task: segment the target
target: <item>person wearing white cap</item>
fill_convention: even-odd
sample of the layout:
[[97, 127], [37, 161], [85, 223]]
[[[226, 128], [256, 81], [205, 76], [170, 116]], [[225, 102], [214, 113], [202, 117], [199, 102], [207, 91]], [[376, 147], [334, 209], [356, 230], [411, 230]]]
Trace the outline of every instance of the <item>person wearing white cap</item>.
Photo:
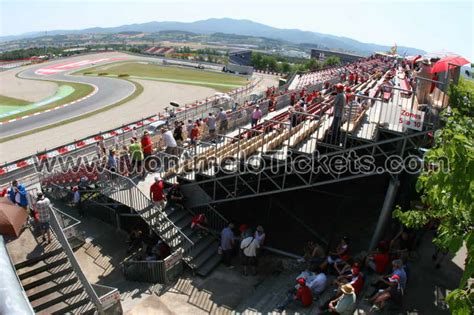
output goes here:
[[151, 201], [155, 204], [161, 207], [161, 209], [164, 209], [166, 200], [166, 197], [163, 192], [164, 187], [164, 183], [159, 176], [155, 176], [155, 181], [150, 187], [150, 194], [149, 196]]
[[257, 104], [254, 111], [251, 116], [251, 126], [252, 128], [256, 127], [256, 126], [258, 122], [262, 117], [263, 116], [258, 104]]

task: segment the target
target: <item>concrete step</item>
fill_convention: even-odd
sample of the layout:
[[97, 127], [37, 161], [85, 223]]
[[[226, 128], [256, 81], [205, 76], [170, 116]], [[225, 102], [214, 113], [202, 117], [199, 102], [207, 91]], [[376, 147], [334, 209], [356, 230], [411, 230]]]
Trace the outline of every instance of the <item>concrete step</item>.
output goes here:
[[94, 314], [95, 312], [95, 306], [91, 303], [89, 299], [83, 299], [73, 304], [67, 306], [59, 310], [52, 313], [52, 315], [56, 315], [74, 313], [74, 309], [75, 310], [85, 305], [87, 305], [88, 306], [81, 310], [81, 314]]
[[62, 248], [59, 248], [52, 251], [48, 252], [47, 252], [41, 255], [17, 264], [15, 264], [15, 268], [17, 271], [21, 269], [26, 267], [30, 267], [48, 258], [50, 258], [60, 254], [63, 252]]
[[34, 269], [30, 271], [23, 273], [19, 275], [18, 276], [20, 280], [24, 280], [36, 275], [37, 275], [46, 271], [48, 271], [56, 267], [64, 265], [68, 262], [68, 258], [63, 258], [61, 259], [51, 263], [46, 264], [40, 267]]
[[213, 243], [216, 241], [213, 237], [209, 236], [200, 239], [194, 246], [188, 254], [184, 259], [190, 262], [195, 259], [203, 252]]
[[196, 270], [196, 274], [197, 274], [203, 277], [207, 276], [212, 270], [218, 266], [221, 260], [221, 255], [217, 255], [217, 247], [215, 250], [215, 254], [202, 265], [198, 268]]
[[53, 299], [48, 301], [47, 302], [34, 307], [34, 312], [39, 312], [49, 308], [55, 305], [63, 302], [82, 293], [84, 290], [83, 288], [79, 288]]
[[76, 283], [77, 283], [78, 279], [75, 277], [72, 278], [64, 282], [62, 282], [54, 286], [49, 287], [49, 288], [28, 296], [28, 299], [32, 302], [36, 300], [46, 296], [52, 293], [57, 292], [67, 287]]
[[208, 260], [214, 256], [219, 256], [217, 252], [218, 248], [218, 242], [216, 241], [210, 244], [203, 250], [193, 259], [191, 261], [189, 264], [191, 268], [195, 269], [199, 268], [204, 265], [207, 261]]
[[68, 267], [68, 268], [52, 274], [48, 276], [32, 282], [23, 285], [24, 290], [27, 291], [44, 284], [50, 282], [67, 275], [73, 273], [73, 269], [72, 267]]

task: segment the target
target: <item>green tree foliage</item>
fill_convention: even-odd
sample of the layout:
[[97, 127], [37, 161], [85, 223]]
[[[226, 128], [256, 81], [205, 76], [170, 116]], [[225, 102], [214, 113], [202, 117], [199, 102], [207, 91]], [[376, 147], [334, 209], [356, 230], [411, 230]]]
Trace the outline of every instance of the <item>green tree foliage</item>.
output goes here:
[[[46, 47], [46, 51], [44, 47], [40, 47], [36, 48], [20, 49], [18, 50], [8, 51], [0, 54], [0, 60], [8, 60], [23, 59], [30, 58], [35, 56], [52, 55], [52, 54], [57, 55], [62, 54], [67, 55], [62, 49], [53, 47]], [[72, 52], [68, 54], [73, 54]]]
[[283, 63], [279, 64], [279, 72], [285, 73], [289, 73], [291, 71], [291, 67], [289, 63], [287, 62], [281, 62]]
[[324, 60], [324, 66], [335, 66], [340, 64], [340, 58], [336, 56], [330, 56]]
[[322, 64], [317, 60], [313, 58], [310, 58], [304, 65], [306, 70], [313, 71], [318, 70], [322, 68]]
[[435, 146], [425, 154], [424, 160], [426, 165], [438, 165], [439, 161], [447, 160], [448, 164], [447, 168], [423, 171], [417, 182], [417, 190], [422, 193], [422, 200], [429, 208], [424, 210], [411, 210], [403, 212], [398, 208], [393, 215], [408, 227], [419, 228], [434, 220], [440, 222], [434, 242], [438, 245], [454, 254], [464, 245], [467, 249], [467, 256], [463, 275], [458, 288], [449, 294], [446, 299], [452, 314], [467, 315], [471, 314], [474, 307], [474, 285], [468, 283], [469, 279], [474, 277], [474, 211], [473, 207], [474, 177], [474, 90], [461, 80], [458, 86], [451, 86], [449, 94], [452, 110], [450, 114], [442, 114], [446, 125], [435, 134]]

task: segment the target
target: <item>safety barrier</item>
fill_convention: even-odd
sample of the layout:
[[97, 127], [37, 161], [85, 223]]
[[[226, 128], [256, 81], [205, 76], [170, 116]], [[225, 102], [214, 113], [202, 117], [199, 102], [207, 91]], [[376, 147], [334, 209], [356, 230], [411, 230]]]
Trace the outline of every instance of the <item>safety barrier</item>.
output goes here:
[[130, 281], [135, 281], [165, 284], [170, 282], [174, 279], [181, 273], [183, 266], [182, 260], [183, 256], [183, 249], [179, 249], [163, 260], [146, 260], [141, 257], [144, 254], [140, 251], [129, 257], [121, 263], [122, 267], [122, 271], [125, 278]]

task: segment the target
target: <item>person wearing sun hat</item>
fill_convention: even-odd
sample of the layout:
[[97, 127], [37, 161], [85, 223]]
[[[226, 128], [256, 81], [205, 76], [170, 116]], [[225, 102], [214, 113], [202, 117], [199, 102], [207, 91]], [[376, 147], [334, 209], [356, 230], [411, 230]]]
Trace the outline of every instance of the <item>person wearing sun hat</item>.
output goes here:
[[354, 311], [356, 301], [356, 297], [353, 286], [348, 283], [341, 286], [340, 289], [343, 294], [336, 299], [331, 301], [328, 306], [331, 312], [335, 312], [342, 315], [352, 315]]

